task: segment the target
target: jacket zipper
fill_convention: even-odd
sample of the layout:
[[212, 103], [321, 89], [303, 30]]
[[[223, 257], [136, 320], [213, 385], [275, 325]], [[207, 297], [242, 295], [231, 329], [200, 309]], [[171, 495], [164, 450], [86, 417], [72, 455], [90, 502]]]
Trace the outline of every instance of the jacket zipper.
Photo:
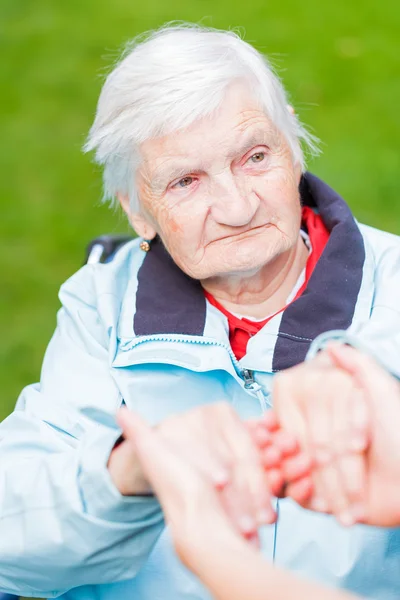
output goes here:
[[150, 341], [163, 341], [207, 345], [212, 345], [224, 348], [229, 354], [237, 374], [244, 382], [244, 388], [254, 393], [258, 400], [263, 413], [269, 409], [264, 394], [260, 385], [255, 380], [253, 371], [245, 368], [241, 368], [235, 355], [230, 347], [220, 342], [210, 339], [204, 339], [199, 340], [195, 339], [187, 339], [186, 337], [178, 335], [172, 336], [159, 335], [155, 335], [147, 336], [134, 342], [129, 349]]
[[264, 394], [260, 385], [255, 381], [254, 376], [254, 371], [247, 369], [242, 369], [242, 374], [244, 381], [244, 385], [245, 389], [252, 390], [256, 395], [259, 401], [261, 409], [264, 414], [268, 409], [268, 408]]

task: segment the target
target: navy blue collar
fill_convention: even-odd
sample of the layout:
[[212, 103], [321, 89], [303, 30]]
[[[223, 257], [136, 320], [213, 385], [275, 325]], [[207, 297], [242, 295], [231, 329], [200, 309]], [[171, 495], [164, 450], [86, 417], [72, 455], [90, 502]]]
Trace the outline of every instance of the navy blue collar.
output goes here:
[[158, 236], [151, 244], [151, 249], [146, 256], [138, 273], [138, 287], [136, 297], [136, 311], [134, 317], [134, 333], [139, 336], [158, 334], [182, 334], [196, 336], [203, 336], [206, 316], [206, 302], [200, 282], [189, 277], [179, 269], [167, 252]]
[[[303, 294], [286, 309], [283, 314], [274, 353], [273, 366], [274, 371], [285, 369], [301, 362], [305, 357], [311, 341], [322, 332], [333, 329], [347, 329], [351, 324], [361, 284], [365, 253], [362, 236], [347, 205], [342, 198], [327, 185], [309, 172], [301, 179], [300, 190], [302, 204], [317, 208], [331, 236], [322, 255], [318, 262]], [[191, 279], [178, 268], [166, 251], [160, 240], [156, 238], [139, 271], [134, 322], [134, 331], [137, 336], [160, 334], [181, 334], [195, 336], [203, 336], [206, 317], [206, 303], [200, 281]]]

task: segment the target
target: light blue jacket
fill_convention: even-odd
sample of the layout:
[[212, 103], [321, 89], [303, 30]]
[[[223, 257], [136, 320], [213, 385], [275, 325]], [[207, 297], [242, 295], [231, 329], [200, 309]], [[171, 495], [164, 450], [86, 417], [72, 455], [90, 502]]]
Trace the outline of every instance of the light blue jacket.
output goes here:
[[[67, 600], [204, 600], [210, 597], [197, 580], [181, 566], [174, 552], [157, 499], [121, 497], [111, 482], [105, 463], [119, 433], [114, 424], [114, 414], [123, 401], [153, 424], [173, 413], [222, 399], [230, 402], [243, 418], [257, 415], [271, 405], [271, 383], [274, 372], [300, 362], [323, 343], [323, 331], [336, 330], [373, 351], [394, 373], [400, 373], [400, 238], [355, 223], [345, 204], [330, 188], [309, 174], [303, 179], [302, 200], [319, 210], [332, 235], [303, 295], [250, 339], [246, 356], [239, 363], [230, 351], [226, 318], [205, 300], [198, 283], [186, 277], [172, 262], [158, 240], [146, 256], [135, 241], [125, 246], [109, 264], [85, 266], [61, 287], [57, 328], [45, 355], [40, 384], [30, 385], [21, 394], [15, 412], [0, 425], [0, 589], [27, 596], [63, 597]], [[264, 528], [262, 535], [265, 558], [313, 579], [381, 600], [397, 600], [400, 596], [400, 531], [365, 527], [343, 528], [332, 518], [307, 512], [288, 500], [278, 500], [278, 524]]]

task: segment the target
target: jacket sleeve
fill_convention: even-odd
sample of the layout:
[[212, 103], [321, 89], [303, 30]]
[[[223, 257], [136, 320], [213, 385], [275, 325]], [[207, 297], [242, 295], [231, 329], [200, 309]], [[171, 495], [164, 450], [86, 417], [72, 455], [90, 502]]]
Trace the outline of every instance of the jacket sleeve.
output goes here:
[[375, 267], [374, 288], [369, 319], [346, 331], [339, 330], [326, 332], [318, 336], [311, 345], [306, 359], [311, 358], [331, 341], [337, 341], [348, 344], [371, 355], [385, 368], [393, 375], [400, 380], [400, 242], [388, 248], [380, 257]]
[[113, 484], [106, 466], [110, 452], [119, 434], [113, 417], [122, 400], [110, 373], [108, 354], [113, 335], [112, 327], [106, 328], [93, 301], [94, 292], [87, 289], [88, 267], [84, 268], [62, 287], [60, 295], [63, 305], [58, 315], [57, 328], [45, 355], [40, 384], [31, 385], [21, 393], [15, 412], [0, 424], [0, 590], [22, 595], [54, 597], [80, 585], [109, 583], [134, 577], [147, 558], [164, 526], [161, 509], [156, 498], [122, 497]]

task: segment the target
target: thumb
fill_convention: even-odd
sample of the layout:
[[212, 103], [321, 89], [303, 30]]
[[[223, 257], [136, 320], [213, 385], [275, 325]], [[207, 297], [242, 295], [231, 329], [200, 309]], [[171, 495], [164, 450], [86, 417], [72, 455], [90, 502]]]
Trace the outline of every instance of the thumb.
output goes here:
[[383, 388], [391, 388], [395, 389], [396, 385], [391, 375], [384, 370], [374, 359], [358, 350], [348, 346], [336, 344], [331, 344], [326, 349], [336, 366], [346, 371], [354, 377], [360, 387], [367, 391], [369, 396], [381, 397]]
[[337, 366], [345, 370], [354, 377], [358, 385], [364, 393], [374, 423], [385, 424], [383, 430], [388, 427], [391, 427], [391, 422], [398, 420], [397, 415], [400, 415], [400, 392], [399, 385], [395, 378], [391, 375], [372, 358], [353, 348], [346, 346], [333, 345], [326, 350], [330, 353]]
[[186, 493], [194, 479], [197, 480], [196, 474], [190, 464], [175, 452], [159, 433], [150, 427], [140, 416], [126, 408], [121, 408], [117, 414], [117, 420], [126, 438], [133, 444], [145, 475], [162, 505], [167, 517], [171, 518], [174, 511], [174, 505], [178, 504], [178, 499], [183, 497]]
[[124, 407], [117, 412], [116, 419], [122, 430], [125, 437], [134, 447], [145, 475], [155, 491], [162, 486], [162, 480], [163, 474], [171, 461], [169, 457], [168, 449], [164, 441], [160, 439], [156, 432], [137, 414]]

